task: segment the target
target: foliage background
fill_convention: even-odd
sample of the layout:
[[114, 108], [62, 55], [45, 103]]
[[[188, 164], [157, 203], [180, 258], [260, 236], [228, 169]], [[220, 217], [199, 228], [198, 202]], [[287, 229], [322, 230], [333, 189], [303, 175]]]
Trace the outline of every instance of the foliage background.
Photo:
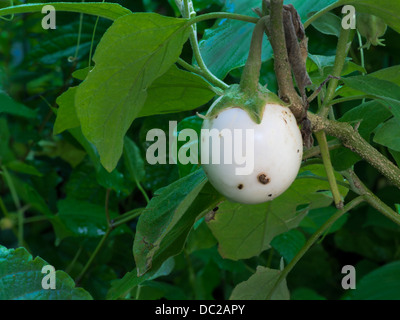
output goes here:
[[[219, 247], [213, 233], [218, 226], [208, 226], [203, 218], [196, 222], [190, 232], [183, 251], [165, 262], [157, 273], [149, 274], [146, 279], [137, 280], [132, 249], [138, 219], [134, 219], [112, 231], [98, 254], [82, 277], [82, 271], [106, 231], [105, 202], [112, 217], [146, 206], [146, 196], [152, 198], [156, 191], [187, 175], [194, 168], [180, 165], [149, 165], [143, 159], [149, 143], [145, 141], [147, 131], [152, 128], [167, 129], [169, 120], [179, 121], [179, 128], [199, 128], [201, 122], [195, 115], [196, 111], [205, 112], [212, 101], [194, 110], [162, 115], [155, 115], [136, 119], [127, 133], [131, 147], [112, 174], [108, 174], [93, 157], [89, 156], [74, 134], [69, 131], [53, 136], [56, 99], [69, 88], [81, 83], [71, 75], [75, 71], [87, 67], [96, 17], [84, 14], [80, 31], [80, 14], [63, 12], [57, 14], [57, 30], [47, 31], [41, 28], [42, 14], [18, 14], [10, 21], [0, 21], [0, 163], [2, 170], [0, 181], [0, 244], [7, 248], [15, 248], [22, 245], [18, 214], [24, 212], [23, 245], [33, 257], [39, 256], [59, 270], [63, 270], [74, 279], [81, 278], [79, 284], [95, 299], [115, 298], [115, 291], [126, 285], [124, 297], [138, 299], [228, 299], [237, 285], [252, 276], [259, 265], [278, 270], [282, 259], [287, 265], [313, 232], [336, 211], [333, 205], [317, 205], [304, 212], [298, 228], [271, 233], [270, 245], [255, 248], [252, 242], [244, 250], [259, 250], [247, 258], [235, 257], [237, 247], [228, 241]], [[349, 299], [400, 298], [400, 264], [399, 227], [382, 216], [372, 207], [362, 204], [340, 219], [318, 243], [311, 248], [288, 276], [287, 285], [292, 299]], [[239, 37], [230, 45], [238, 47], [234, 56], [222, 56], [226, 43], [210, 47], [210, 40], [215, 36], [214, 20], [198, 24], [198, 35], [209, 40], [200, 43], [206, 61], [214, 73], [230, 84], [238, 82], [242, 69], [234, 66], [248, 49]], [[333, 166], [340, 172], [355, 163], [354, 169], [364, 184], [392, 208], [400, 202], [400, 191], [389, 183], [372, 167], [344, 148], [332, 151]], [[391, 115], [377, 104], [367, 106], [368, 114], [357, 108], [361, 101], [350, 101], [335, 106], [336, 118], [353, 121], [365, 116], [365, 120], [360, 127], [378, 150], [394, 162], [400, 158], [400, 151], [374, 142], [375, 132]], [[370, 73], [400, 64], [400, 35], [389, 27], [384, 37], [386, 46], [365, 49], [365, 72]], [[335, 55], [337, 38], [311, 26], [307, 30], [311, 55], [326, 57], [319, 71], [309, 60], [308, 68], [315, 84], [329, 73], [329, 57]], [[122, 1], [114, 1], [135, 12], [156, 12], [170, 17], [178, 14], [171, 0]], [[246, 1], [194, 1], [197, 12], [202, 13], [224, 10], [251, 9]], [[348, 293], [341, 288], [341, 267], [350, 264], [357, 269], [357, 290]], [[270, 50], [265, 49], [261, 80], [270, 90], [277, 91]], [[353, 64], [348, 65], [350, 75], [360, 74], [360, 55], [356, 40], [350, 52]], [[94, 48], [112, 22], [102, 18], [98, 20]], [[192, 49], [186, 43], [181, 57], [188, 62], [192, 61]], [[218, 209], [226, 213], [241, 209], [225, 203]], [[232, 60], [232, 70], [218, 65], [221, 59]], [[229, 239], [231, 233], [239, 232], [241, 221], [224, 235]], [[393, 284], [391, 288], [381, 288], [383, 276]], [[352, 193], [342, 190], [347, 202], [356, 196]], [[156, 209], [165, 206], [163, 202], [154, 204]], [[0, 7], [8, 6], [7, 1], [0, 1]], [[249, 220], [245, 207], [242, 217]], [[303, 10], [309, 14], [311, 5]], [[206, 190], [210, 198], [214, 191]], [[77, 41], [80, 36], [80, 45], [77, 51]], [[328, 188], [318, 184], [319, 190]], [[340, 16], [340, 9], [333, 12]], [[396, 125], [394, 134], [399, 133]], [[320, 169], [316, 163], [315, 172]], [[221, 258], [226, 255], [232, 259]]]

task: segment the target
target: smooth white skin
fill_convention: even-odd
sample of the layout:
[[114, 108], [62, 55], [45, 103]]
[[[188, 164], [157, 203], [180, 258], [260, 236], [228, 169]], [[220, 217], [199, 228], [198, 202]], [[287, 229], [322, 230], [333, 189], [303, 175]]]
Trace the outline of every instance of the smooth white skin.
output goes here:
[[[302, 161], [303, 147], [302, 137], [294, 116], [288, 108], [274, 104], [267, 104], [260, 125], [253, 122], [245, 111], [236, 107], [223, 110], [216, 118], [204, 121], [202, 129], [230, 129], [234, 138], [233, 129], [254, 129], [254, 154], [245, 154], [246, 146], [245, 132], [243, 136], [242, 149], [247, 162], [254, 161], [254, 168], [250, 175], [236, 175], [236, 168], [246, 165], [237, 166], [234, 156], [232, 164], [226, 164], [222, 161], [218, 164], [212, 164], [211, 157], [211, 138], [209, 148], [210, 158], [207, 164], [201, 164], [211, 184], [230, 201], [246, 204], [253, 204], [262, 203], [274, 199], [288, 189], [296, 177]], [[221, 159], [223, 159], [224, 149], [223, 138], [221, 138], [219, 151]], [[265, 184], [261, 183], [258, 177], [263, 174], [270, 180]], [[201, 152], [204, 152], [204, 137], [202, 137]], [[237, 147], [237, 141], [233, 140], [233, 148]], [[212, 106], [208, 112], [212, 110]]]

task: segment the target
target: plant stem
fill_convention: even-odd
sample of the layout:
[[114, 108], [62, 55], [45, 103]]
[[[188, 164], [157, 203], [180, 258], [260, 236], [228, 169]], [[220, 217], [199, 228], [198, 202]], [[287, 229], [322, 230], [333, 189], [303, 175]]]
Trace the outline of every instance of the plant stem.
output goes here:
[[400, 169], [380, 153], [365, 140], [360, 135], [350, 124], [342, 122], [328, 120], [312, 113], [308, 111], [308, 117], [312, 124], [312, 130], [315, 132], [324, 130], [326, 134], [337, 138], [342, 141], [343, 145], [360, 156], [374, 167], [396, 186], [400, 189]]
[[196, 66], [194, 66], [188, 63], [181, 58], [178, 58], [177, 63], [187, 70], [188, 71], [192, 72], [199, 75], [203, 75], [203, 73], [201, 69]]
[[252, 23], [256, 24], [258, 22], [259, 18], [250, 16], [233, 13], [221, 12], [212, 12], [214, 13], [209, 13], [200, 15], [190, 19], [188, 22], [189, 25], [195, 24], [204, 21], [212, 19], [230, 19], [235, 20]]
[[322, 16], [328, 12], [332, 10], [341, 5], [341, 3], [340, 2], [336, 2], [324, 8], [316, 13], [312, 16], [304, 23], [304, 27], [305, 29], [315, 21]]
[[[229, 86], [214, 75], [211, 72], [206, 65], [203, 59], [201, 54], [197, 37], [197, 31], [196, 24], [198, 21], [196, 17], [192, 17], [192, 14], [190, 11], [189, 4], [188, 0], [184, 0], [184, 9], [182, 14], [185, 18], [190, 19], [188, 23], [188, 27], [190, 28], [190, 32], [189, 37], [194, 56], [199, 66], [202, 71], [202, 76], [210, 82], [214, 84], [218, 87], [222, 89], [227, 89]], [[193, 15], [195, 15], [194, 11]], [[205, 15], [201, 16], [202, 17]]]
[[[304, 151], [302, 159], [305, 160], [311, 158], [320, 154], [321, 153], [320, 148], [320, 146], [314, 146]], [[333, 150], [338, 148], [342, 146], [342, 144], [337, 140], [332, 140], [328, 142], [328, 146], [329, 150]]]
[[343, 202], [337, 185], [333, 167], [331, 162], [330, 155], [325, 133], [324, 131], [320, 131], [314, 133], [317, 139], [318, 143], [320, 147], [321, 154], [327, 176], [335, 204], [338, 209], [343, 208]]
[[151, 201], [150, 200], [147, 194], [139, 181], [136, 181], [136, 184], [139, 190], [142, 194], [145, 199], [147, 204]]
[[367, 95], [356, 95], [358, 96], [353, 96], [338, 98], [330, 101], [330, 105], [333, 105], [345, 102], [357, 100], [362, 100], [370, 97]]
[[33, 217], [29, 217], [24, 219], [24, 222], [25, 224], [30, 223], [41, 222], [45, 221], [49, 221], [49, 218], [45, 216], [35, 216]]
[[298, 121], [302, 120], [304, 116], [304, 109], [301, 97], [297, 93], [294, 87], [291, 68], [288, 56], [283, 21], [283, 0], [271, 0], [270, 12], [271, 12], [269, 23], [266, 31], [274, 53], [274, 67], [278, 84], [280, 97], [284, 102], [289, 104], [292, 112]]
[[260, 19], [257, 23], [254, 29], [252, 36], [250, 48], [248, 58], [245, 65], [242, 75], [240, 85], [242, 91], [250, 95], [256, 93], [258, 89], [261, 66], [262, 44], [266, 26], [266, 22], [270, 19], [268, 16]]
[[5, 166], [2, 166], [1, 168], [3, 172], [4, 177], [11, 194], [14, 204], [17, 210], [18, 224], [18, 232], [17, 236], [18, 240], [18, 246], [20, 247], [24, 246], [24, 212], [21, 207], [20, 199], [19, 198], [13, 182], [12, 179]]
[[353, 170], [348, 170], [342, 173], [349, 181], [353, 191], [358, 194], [364, 197], [365, 201], [392, 221], [398, 225], [400, 225], [400, 215], [393, 210], [376, 196], [373, 192], [368, 189], [358, 177]]
[[331, 76], [333, 76], [329, 82], [324, 101], [319, 113], [322, 117], [326, 117], [329, 113], [329, 109], [331, 106], [331, 100], [335, 97], [335, 93], [339, 82], [339, 78], [343, 69], [344, 64], [349, 51], [352, 40], [350, 36], [352, 29], [347, 29], [341, 28], [341, 30], [337, 45], [335, 61]]
[[89, 268], [99, 252], [102, 248], [113, 229], [111, 226], [111, 222], [109, 212], [109, 203], [110, 189], [106, 189], [105, 204], [105, 213], [107, 224], [107, 229], [105, 233], [98, 244], [96, 248], [89, 258], [89, 259], [84, 267], [81, 272], [76, 279], [76, 283], [79, 283]]
[[[328, 178], [317, 176], [300, 176], [295, 179], [313, 179], [323, 181], [327, 181], [329, 182]], [[347, 183], [340, 181], [339, 181], [335, 179], [336, 184], [344, 187], [350, 189], [350, 185]]]
[[83, 249], [83, 246], [81, 245], [78, 250], [74, 256], [72, 260], [66, 268], [65, 271], [67, 274], [71, 274], [70, 273], [72, 269], [79, 257]]
[[110, 227], [111, 223], [111, 221], [109, 213], [109, 203], [110, 191], [112, 190], [108, 189], [106, 190], [105, 203], [105, 212], [107, 224], [108, 227]]
[[75, 280], [76, 284], [79, 284], [81, 280], [86, 273], [89, 268], [96, 257], [102, 248], [106, 241], [111, 231], [111, 230], [109, 227], [106, 232], [101, 239], [93, 253], [91, 255], [89, 259], [84, 267], [81, 272]]
[[139, 216], [143, 213], [143, 209], [136, 209], [123, 215], [118, 218], [120, 219], [112, 221], [111, 224], [112, 228], [114, 229], [118, 227], [123, 224], [124, 224], [133, 220]]
[[337, 211], [308, 239], [306, 243], [296, 255], [284, 269], [281, 273], [279, 277], [272, 288], [268, 293], [265, 300], [269, 300], [283, 280], [286, 278], [289, 273], [297, 263], [312, 246], [324, 232], [330, 228], [337, 220], [350, 210], [357, 206], [359, 204], [364, 201], [364, 197], [360, 196], [351, 201], [342, 208]]

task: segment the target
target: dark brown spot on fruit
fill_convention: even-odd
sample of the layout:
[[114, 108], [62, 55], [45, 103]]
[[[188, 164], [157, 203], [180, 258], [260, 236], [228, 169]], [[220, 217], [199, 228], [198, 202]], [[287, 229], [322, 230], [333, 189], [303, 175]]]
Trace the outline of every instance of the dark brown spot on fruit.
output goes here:
[[263, 173], [261, 174], [259, 174], [258, 177], [258, 181], [263, 184], [264, 184], [264, 185], [269, 183], [270, 182], [270, 178], [269, 178]]
[[272, 197], [272, 194], [267, 195], [270, 197]]
[[241, 190], [242, 188], [243, 190], [243, 184], [239, 184], [237, 188]]
[[298, 148], [297, 153], [299, 153], [299, 149]]
[[283, 119], [286, 124], [287, 124], [287, 123], [286, 119]]

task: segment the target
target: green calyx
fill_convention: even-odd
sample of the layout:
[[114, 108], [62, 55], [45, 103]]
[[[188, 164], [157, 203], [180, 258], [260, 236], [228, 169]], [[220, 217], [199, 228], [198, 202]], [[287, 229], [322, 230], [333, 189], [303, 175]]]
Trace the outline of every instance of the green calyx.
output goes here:
[[[266, 29], [269, 22], [269, 16], [263, 16], [257, 23], [253, 32], [248, 58], [242, 74], [240, 84], [233, 85], [224, 91], [223, 95], [213, 106], [206, 116], [209, 120], [214, 119], [222, 110], [233, 108], [242, 108], [256, 124], [260, 124], [262, 120], [266, 104], [277, 104], [283, 106], [287, 106], [278, 96], [271, 92], [266, 88], [260, 85], [259, 80], [261, 65], [262, 44]], [[263, 5], [262, 14], [267, 14], [267, 7]]]
[[277, 105], [287, 106], [278, 96], [264, 87], [263, 88], [260, 84], [257, 91], [253, 93], [244, 92], [238, 83], [225, 90], [224, 94], [212, 109], [206, 116], [209, 119], [213, 119], [225, 109], [236, 108], [240, 108], [247, 112], [250, 118], [257, 124], [261, 123], [266, 104], [279, 104]]

